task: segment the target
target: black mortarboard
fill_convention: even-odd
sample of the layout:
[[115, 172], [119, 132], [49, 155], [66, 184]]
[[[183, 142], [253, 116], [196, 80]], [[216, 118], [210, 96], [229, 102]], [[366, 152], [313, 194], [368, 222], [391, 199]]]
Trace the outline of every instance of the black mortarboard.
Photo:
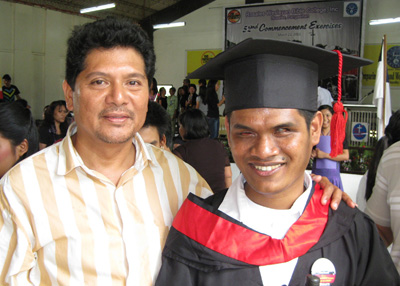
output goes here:
[[[330, 51], [315, 47], [293, 42], [268, 39], [247, 39], [220, 54], [187, 76], [189, 78], [223, 79], [224, 83], [226, 102], [226, 112], [241, 109], [265, 107], [270, 108], [288, 108], [301, 109], [313, 111], [317, 111], [317, 92], [318, 80], [338, 74], [338, 56], [336, 52]], [[350, 70], [373, 62], [356, 56], [343, 55], [343, 71]]]

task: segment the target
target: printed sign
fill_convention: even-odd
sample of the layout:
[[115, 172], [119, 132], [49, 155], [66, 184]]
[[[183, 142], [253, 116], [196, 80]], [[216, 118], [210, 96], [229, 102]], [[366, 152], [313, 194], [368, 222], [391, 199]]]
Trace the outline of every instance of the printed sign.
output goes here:
[[369, 125], [368, 123], [358, 122], [353, 122], [352, 125], [351, 139], [352, 141], [363, 142], [367, 142], [368, 140], [368, 131]]

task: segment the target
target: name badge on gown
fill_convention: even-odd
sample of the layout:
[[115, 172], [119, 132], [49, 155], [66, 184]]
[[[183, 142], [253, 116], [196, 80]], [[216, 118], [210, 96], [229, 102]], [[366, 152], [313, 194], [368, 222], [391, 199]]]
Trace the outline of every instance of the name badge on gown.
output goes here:
[[320, 279], [320, 286], [330, 286], [335, 280], [336, 276], [336, 272], [334, 264], [328, 259], [326, 258], [318, 258], [320, 259], [316, 260], [312, 266], [311, 270], [311, 274], [319, 277]]

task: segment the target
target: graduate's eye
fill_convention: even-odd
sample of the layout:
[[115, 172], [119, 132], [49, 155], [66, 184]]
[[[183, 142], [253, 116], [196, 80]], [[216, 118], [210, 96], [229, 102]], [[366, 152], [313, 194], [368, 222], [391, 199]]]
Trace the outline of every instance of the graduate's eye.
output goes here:
[[237, 134], [237, 136], [243, 137], [247, 137], [254, 136], [254, 132], [248, 131], [249, 130], [245, 130], [243, 131], [239, 131], [235, 134]]
[[275, 134], [278, 136], [284, 136], [289, 134], [293, 131], [289, 128], [283, 127], [279, 127], [281, 128], [277, 128], [275, 131]]

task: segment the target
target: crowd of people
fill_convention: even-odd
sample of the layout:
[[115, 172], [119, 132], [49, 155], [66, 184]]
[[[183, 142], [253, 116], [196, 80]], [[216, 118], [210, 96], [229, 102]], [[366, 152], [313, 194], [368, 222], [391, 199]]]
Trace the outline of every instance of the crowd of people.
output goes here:
[[[386, 135], [390, 143], [377, 166], [375, 185], [368, 201], [367, 211], [378, 225], [379, 232], [371, 219], [357, 208], [348, 196], [325, 177], [310, 175], [305, 170], [311, 157], [340, 161], [327, 156], [329, 151], [318, 145], [322, 137], [330, 135], [331, 109], [317, 106], [318, 73], [336, 75], [337, 53], [295, 43], [266, 40], [248, 40], [220, 54], [217, 61], [211, 60], [187, 77], [200, 79], [198, 87], [185, 78], [182, 87], [158, 90], [155, 78], [155, 59], [154, 48], [146, 33], [137, 25], [125, 20], [106, 18], [75, 27], [68, 40], [65, 80], [62, 87], [66, 98], [51, 103], [45, 108], [43, 122], [37, 127], [28, 107], [18, 102], [19, 90], [12, 91], [11, 77], [3, 78], [8, 95], [14, 93], [14, 101], [0, 103], [0, 285], [187, 285], [305, 285], [310, 278], [337, 285], [400, 285], [400, 258], [398, 254], [390, 256], [379, 235], [398, 253], [400, 234], [397, 208], [399, 159], [398, 123], [388, 126]], [[219, 107], [225, 103], [227, 139], [235, 162], [241, 173], [234, 181], [226, 148], [218, 141]], [[371, 63], [364, 59], [343, 55], [344, 69], [349, 70]], [[227, 97], [220, 100], [217, 91], [223, 78]], [[177, 131], [182, 141], [173, 142]], [[259, 74], [275, 79], [267, 82]], [[300, 81], [306, 83], [297, 89]]]

